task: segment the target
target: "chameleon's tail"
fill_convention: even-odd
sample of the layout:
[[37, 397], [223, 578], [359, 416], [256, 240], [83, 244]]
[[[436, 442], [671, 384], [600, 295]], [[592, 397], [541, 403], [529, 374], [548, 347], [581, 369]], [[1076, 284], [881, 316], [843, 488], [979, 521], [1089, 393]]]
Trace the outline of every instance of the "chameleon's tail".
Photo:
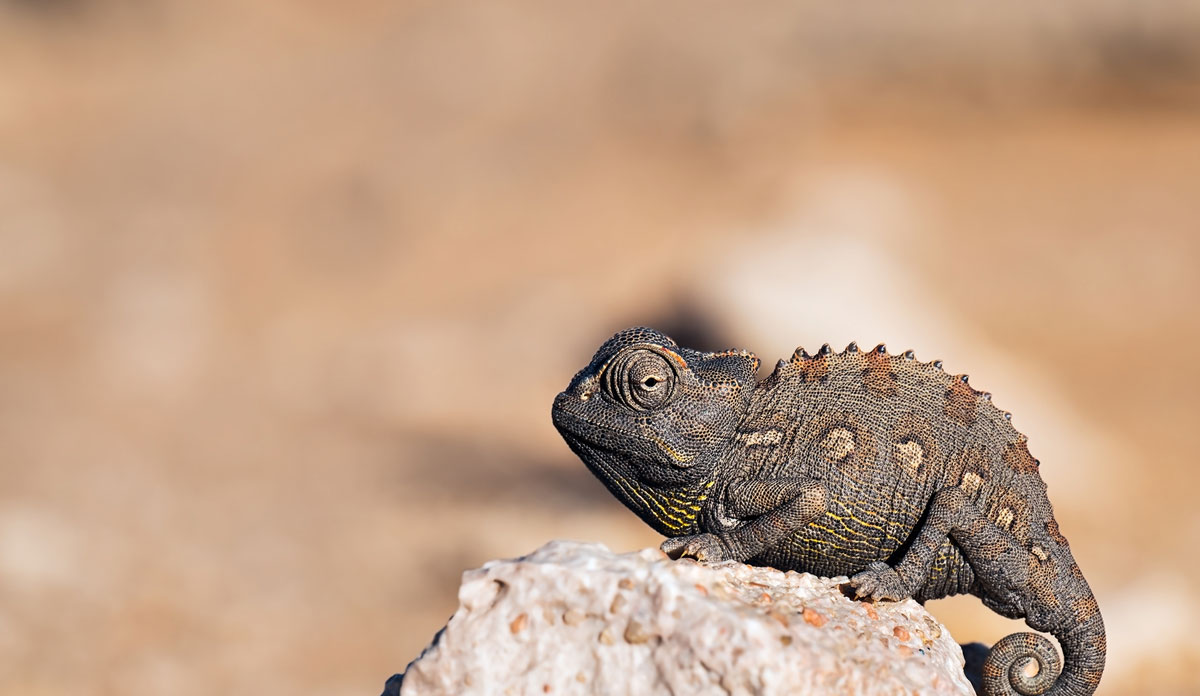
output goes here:
[[[1007, 636], [994, 645], [984, 663], [982, 672], [983, 692], [984, 696], [1091, 696], [1096, 689], [1104, 668], [1106, 649], [1106, 637], [1102, 619], [1098, 611], [1094, 611], [1084, 620], [1057, 636], [1062, 647], [1065, 666], [1060, 672], [1060, 661], [1056, 650], [1048, 639], [1036, 633], [1016, 633]], [[1029, 659], [1036, 662], [1037, 674], [1029, 675]]]

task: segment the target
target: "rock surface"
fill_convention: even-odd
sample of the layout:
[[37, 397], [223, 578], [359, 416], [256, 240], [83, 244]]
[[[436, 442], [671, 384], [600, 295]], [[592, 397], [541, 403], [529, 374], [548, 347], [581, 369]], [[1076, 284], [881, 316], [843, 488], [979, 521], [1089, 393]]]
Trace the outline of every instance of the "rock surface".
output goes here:
[[404, 672], [389, 679], [384, 695], [425, 696], [448, 694], [915, 694], [974, 694], [963, 674], [963, 654], [948, 632], [914, 601], [870, 605], [848, 599], [838, 588], [845, 578], [828, 579], [731, 562], [708, 566], [689, 561], [671, 561], [657, 549], [617, 555], [600, 545], [554, 541], [523, 558], [493, 562], [464, 574], [459, 594], [460, 607], [434, 641]]

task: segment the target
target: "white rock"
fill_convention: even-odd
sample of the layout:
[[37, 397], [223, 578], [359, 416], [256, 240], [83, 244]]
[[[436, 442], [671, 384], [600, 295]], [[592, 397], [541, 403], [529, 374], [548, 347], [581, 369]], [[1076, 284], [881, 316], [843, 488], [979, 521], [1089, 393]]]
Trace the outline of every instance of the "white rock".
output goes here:
[[658, 549], [615, 555], [601, 545], [554, 541], [521, 559], [492, 562], [464, 574], [457, 613], [403, 675], [389, 679], [386, 695], [414, 696], [488, 694], [962, 694], [974, 694], [963, 674], [963, 653], [946, 630], [914, 601], [868, 605], [847, 599], [838, 588], [845, 578], [822, 579], [812, 575], [727, 563], [708, 566], [689, 561], [670, 561]]

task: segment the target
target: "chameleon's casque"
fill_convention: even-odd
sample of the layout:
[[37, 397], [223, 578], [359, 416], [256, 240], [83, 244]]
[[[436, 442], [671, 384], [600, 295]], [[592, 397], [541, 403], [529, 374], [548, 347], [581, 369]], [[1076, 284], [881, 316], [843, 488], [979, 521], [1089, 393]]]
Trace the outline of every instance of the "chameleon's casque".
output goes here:
[[[891, 356], [882, 345], [865, 352], [852, 343], [840, 354], [825, 345], [813, 356], [799, 349], [760, 383], [756, 378], [758, 359], [747, 351], [703, 352], [680, 347], [666, 335], [648, 328], [633, 328], [612, 336], [555, 400], [552, 413], [555, 426], [588, 467], [627, 506], [668, 539], [662, 546], [668, 554], [713, 561], [730, 559], [829, 576], [847, 575], [859, 596], [880, 600], [931, 599], [971, 592], [1002, 616], [1024, 619], [1032, 629], [1052, 633], [1062, 645], [1064, 661], [1046, 638], [1034, 633], [1011, 634], [992, 647], [982, 673], [987, 696], [1022, 694], [1082, 696], [1094, 693], [1104, 667], [1107, 640], [1097, 603], [1054, 519], [1038, 464], [1006, 414], [970, 386], [966, 375], [945, 374], [939, 361], [921, 363], [910, 352]], [[1039, 664], [1035, 677], [1023, 669], [1030, 658]]]

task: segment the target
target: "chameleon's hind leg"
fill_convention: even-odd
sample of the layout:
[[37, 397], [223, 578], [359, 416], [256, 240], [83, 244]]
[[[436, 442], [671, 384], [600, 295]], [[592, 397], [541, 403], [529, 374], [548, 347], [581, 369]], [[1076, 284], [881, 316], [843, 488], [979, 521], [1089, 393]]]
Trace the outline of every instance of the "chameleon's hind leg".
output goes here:
[[[1088, 696], [1094, 692], [1103, 672], [1106, 650], [1104, 626], [1095, 599], [1065, 548], [1051, 551], [1037, 546], [1027, 550], [1010, 534], [985, 517], [960, 488], [948, 488], [933, 496], [924, 524], [895, 568], [875, 562], [849, 580], [859, 595], [880, 599], [899, 600], [919, 594], [927, 584], [938, 547], [949, 538], [974, 570], [975, 584], [970, 591], [996, 612], [1010, 618], [1023, 618], [1032, 629], [1053, 632], [1063, 648], [1062, 661], [1049, 640], [1035, 633], [1015, 633], [995, 644], [983, 666], [983, 694], [1061, 694], [1065, 696]], [[1030, 659], [1037, 664], [1032, 676], [1026, 672]]]
[[1021, 547], [1013, 536], [994, 524], [971, 501], [961, 488], [953, 487], [939, 491], [932, 499], [924, 524], [901, 559], [894, 567], [882, 562], [873, 562], [863, 571], [853, 576], [850, 581], [858, 596], [897, 601], [914, 596], [930, 579], [930, 574], [939, 549], [949, 537], [974, 570], [977, 578], [988, 582], [989, 605], [1000, 613], [1014, 618], [1024, 615], [1023, 590], [1027, 585], [1029, 551]]

